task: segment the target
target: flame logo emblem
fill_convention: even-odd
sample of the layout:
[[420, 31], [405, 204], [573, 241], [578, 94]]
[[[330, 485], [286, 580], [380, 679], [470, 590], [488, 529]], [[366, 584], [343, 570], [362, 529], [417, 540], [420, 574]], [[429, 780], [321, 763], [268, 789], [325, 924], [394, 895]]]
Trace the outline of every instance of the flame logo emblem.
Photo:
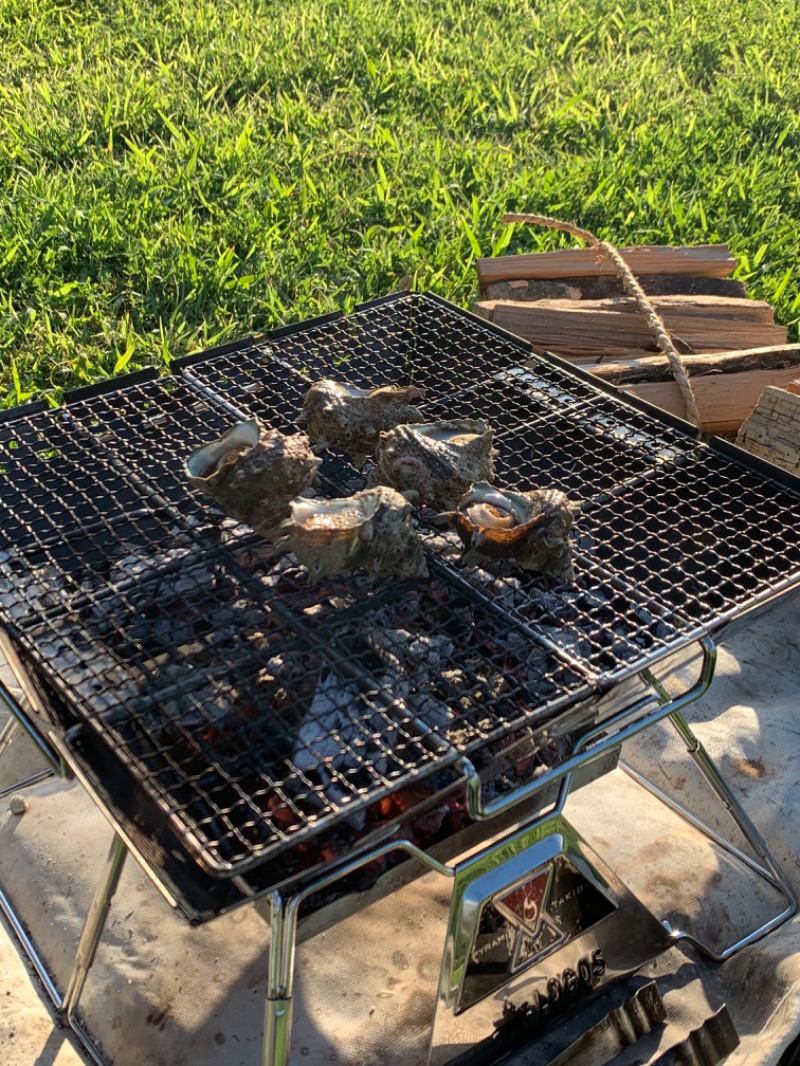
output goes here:
[[552, 867], [550, 866], [543, 870], [537, 871], [531, 879], [495, 898], [493, 902], [496, 909], [516, 927], [523, 930], [529, 937], [536, 937], [541, 929], [545, 901], [552, 876]]

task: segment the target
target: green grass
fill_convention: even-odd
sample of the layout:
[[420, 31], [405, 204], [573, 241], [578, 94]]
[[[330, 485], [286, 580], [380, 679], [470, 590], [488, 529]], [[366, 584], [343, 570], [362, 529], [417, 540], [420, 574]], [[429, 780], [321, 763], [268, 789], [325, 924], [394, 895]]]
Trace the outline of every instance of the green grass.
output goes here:
[[797, 260], [800, 174], [800, 95], [794, 43], [800, 36], [800, 10], [794, 0], [642, 0], [638, 3], [591, 0], [388, 2], [384, 0], [167, 0], [67, 3], [62, 0], [2, 0], [0, 24], [0, 407], [46, 394], [146, 365], [168, 366], [170, 358], [215, 342], [352, 304], [395, 288], [405, 277], [467, 306], [476, 293], [474, 258], [496, 252], [545, 249], [570, 242], [556, 233], [501, 225], [503, 210], [534, 210], [576, 220], [617, 243], [729, 241], [752, 295], [769, 300], [796, 337], [800, 306]]

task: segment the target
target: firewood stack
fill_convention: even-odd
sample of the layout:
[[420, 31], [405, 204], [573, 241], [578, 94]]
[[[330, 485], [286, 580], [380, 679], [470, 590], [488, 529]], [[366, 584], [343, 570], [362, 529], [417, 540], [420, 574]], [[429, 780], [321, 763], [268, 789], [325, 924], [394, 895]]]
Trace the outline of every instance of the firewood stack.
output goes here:
[[[726, 244], [689, 247], [646, 246], [619, 250], [660, 316], [687, 368], [701, 418], [701, 432], [734, 436], [766, 386], [784, 386], [800, 376], [800, 345], [787, 345], [787, 328], [775, 323], [771, 305], [747, 298], [743, 283], [729, 278], [737, 265]], [[644, 316], [624, 291], [610, 260], [593, 248], [479, 259], [478, 270], [481, 298], [474, 307], [479, 315], [531, 342], [536, 352], [552, 352], [673, 413], [686, 416], [680, 390]]]

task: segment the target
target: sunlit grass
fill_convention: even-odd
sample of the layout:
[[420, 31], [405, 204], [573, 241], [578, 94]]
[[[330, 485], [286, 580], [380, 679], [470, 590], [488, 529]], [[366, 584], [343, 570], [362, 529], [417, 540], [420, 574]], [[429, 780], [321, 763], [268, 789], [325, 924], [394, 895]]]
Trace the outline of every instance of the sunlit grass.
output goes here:
[[791, 43], [799, 37], [800, 11], [793, 1], [644, 0], [615, 7], [593, 0], [431, 2], [198, 0], [66, 4], [57, 0], [6, 0], [0, 17], [0, 406], [147, 365], [166, 365], [170, 358], [224, 339], [353, 304], [391, 290], [405, 278], [466, 305], [475, 296], [475, 256], [553, 247], [568, 240], [551, 232], [503, 228], [503, 210], [534, 210], [570, 218], [619, 243], [729, 241], [753, 296], [770, 300], [795, 337], [800, 314], [797, 249], [800, 148], [800, 93]]

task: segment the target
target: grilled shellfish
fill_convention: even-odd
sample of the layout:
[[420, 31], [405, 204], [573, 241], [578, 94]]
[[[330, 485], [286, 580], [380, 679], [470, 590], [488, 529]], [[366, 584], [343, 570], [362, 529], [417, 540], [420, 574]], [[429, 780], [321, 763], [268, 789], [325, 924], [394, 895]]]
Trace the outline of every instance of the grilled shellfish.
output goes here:
[[310, 439], [320, 448], [336, 446], [347, 452], [355, 465], [360, 467], [377, 446], [380, 433], [403, 423], [422, 423], [425, 417], [408, 402], [423, 397], [423, 391], [417, 387], [385, 386], [369, 390], [324, 379], [311, 386], [303, 399], [303, 411]]
[[375, 468], [371, 471], [368, 485], [383, 484], [395, 488], [416, 504], [427, 504], [440, 510], [454, 508], [473, 483], [491, 480], [493, 476], [493, 431], [485, 422], [471, 419], [457, 419], [417, 425], [400, 425], [382, 434], [375, 455]]
[[282, 522], [289, 516], [291, 500], [311, 485], [321, 461], [312, 453], [307, 436], [303, 432], [287, 436], [276, 430], [266, 429], [255, 419], [237, 424], [217, 441], [195, 450], [185, 462], [185, 470], [191, 484], [220, 503], [229, 515], [249, 525], [267, 539], [272, 539]]
[[347, 498], [329, 500], [300, 498], [291, 502], [291, 517], [284, 525], [285, 538], [280, 543], [280, 547], [291, 550], [301, 564], [306, 567], [313, 583], [324, 577], [356, 569], [364, 569], [371, 578], [393, 576], [401, 579], [428, 574], [421, 543], [411, 523], [412, 505], [401, 495], [391, 488], [380, 486], [362, 491]]
[[462, 561], [469, 565], [478, 563], [482, 559], [513, 559], [523, 569], [547, 574], [565, 582], [574, 581], [574, 573], [568, 536], [577, 508], [561, 491], [548, 489], [519, 493], [499, 489], [486, 483], [478, 483], [461, 499], [456, 510], [437, 516], [437, 525], [456, 530], [465, 548]]

